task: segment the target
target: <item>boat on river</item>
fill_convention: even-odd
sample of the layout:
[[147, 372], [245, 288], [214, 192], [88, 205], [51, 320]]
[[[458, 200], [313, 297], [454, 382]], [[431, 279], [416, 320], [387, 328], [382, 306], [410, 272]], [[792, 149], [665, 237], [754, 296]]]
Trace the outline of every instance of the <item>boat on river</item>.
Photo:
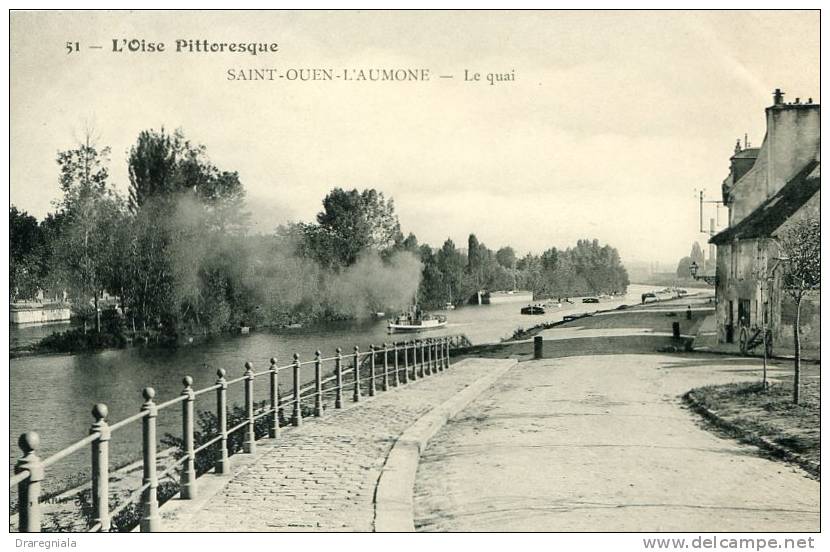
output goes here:
[[398, 333], [423, 331], [436, 329], [446, 326], [447, 322], [446, 316], [425, 314], [418, 306], [413, 306], [406, 312], [401, 314], [395, 318], [389, 320], [388, 329], [388, 333]]
[[529, 305], [520, 309], [521, 314], [526, 315], [538, 315], [545, 314], [545, 308], [540, 305]]

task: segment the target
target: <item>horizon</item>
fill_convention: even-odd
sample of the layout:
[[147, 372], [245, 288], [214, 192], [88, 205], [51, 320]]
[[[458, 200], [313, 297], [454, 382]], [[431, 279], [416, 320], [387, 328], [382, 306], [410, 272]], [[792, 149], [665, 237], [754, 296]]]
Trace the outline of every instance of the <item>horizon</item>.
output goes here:
[[[696, 240], [706, 249], [707, 235], [699, 233], [696, 190], [705, 189], [708, 200], [718, 199], [735, 141], [747, 134], [756, 148], [764, 137], [764, 113], [774, 89], [819, 102], [819, 12], [569, 12], [503, 13], [493, 19], [485, 13], [383, 12], [171, 13], [13, 12], [11, 35], [11, 134], [10, 203], [41, 220], [60, 196], [56, 152], [73, 148], [84, 121], [91, 121], [100, 136], [99, 146], [111, 146], [110, 183], [122, 194], [128, 189], [126, 154], [142, 129], [182, 128], [189, 141], [206, 145], [208, 157], [222, 170], [239, 171], [256, 232], [267, 234], [286, 221], [312, 221], [331, 188], [374, 188], [393, 200], [403, 231], [436, 248], [449, 238], [462, 247], [471, 233], [493, 250], [510, 245], [520, 254], [574, 246], [578, 239], [596, 239], [617, 249], [625, 266], [654, 262], [675, 267]], [[113, 37], [141, 37], [173, 44], [179, 37], [279, 42], [278, 53], [258, 55], [138, 54], [86, 51], [57, 60], [52, 49], [64, 47], [68, 28], [86, 43], [108, 44]], [[340, 68], [429, 68], [430, 82], [240, 82], [224, 80], [227, 70], [255, 67]], [[515, 73], [515, 81], [491, 84], [464, 82], [464, 71]]]

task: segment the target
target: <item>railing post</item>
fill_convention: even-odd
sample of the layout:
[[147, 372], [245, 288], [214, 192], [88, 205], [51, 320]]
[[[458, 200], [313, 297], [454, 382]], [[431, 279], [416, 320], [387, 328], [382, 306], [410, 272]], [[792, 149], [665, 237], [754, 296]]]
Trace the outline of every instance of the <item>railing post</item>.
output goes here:
[[427, 356], [426, 369], [428, 374], [435, 374], [436, 370], [434, 369], [433, 346], [434, 338], [427, 338], [426, 343], [427, 352]]
[[157, 408], [153, 400], [156, 391], [150, 386], [143, 390], [144, 401], [141, 410], [148, 413], [142, 418], [143, 440], [143, 485], [149, 485], [142, 493], [142, 516], [140, 522], [140, 532], [157, 532], [161, 529], [158, 508], [157, 490], [158, 482], [156, 464], [157, 460], [156, 447], [156, 428]]
[[247, 420], [247, 424], [243, 439], [243, 452], [249, 454], [256, 454], [255, 430], [253, 388], [253, 384], [254, 376], [251, 362], [245, 362], [245, 368], [244, 393], [245, 409]]
[[425, 342], [426, 350], [426, 367], [427, 373], [431, 375], [435, 373], [434, 369], [433, 364], [432, 348], [433, 338], [427, 338]]
[[354, 377], [353, 402], [359, 402], [361, 396], [360, 391], [359, 348], [356, 344], [354, 347], [353, 362], [354, 371], [353, 375]]
[[409, 341], [405, 340], [404, 343], [404, 366], [403, 370], [400, 375], [399, 379], [400, 383], [406, 384], [409, 380], [409, 364], [408, 355]]
[[450, 348], [450, 338], [445, 338], [443, 345], [444, 367], [445, 370], [449, 368]]
[[109, 452], [108, 447], [111, 434], [106, 418], [109, 410], [105, 404], [100, 403], [93, 406], [92, 413], [95, 420], [90, 429], [90, 434], [99, 433], [99, 437], [92, 444], [91, 456], [92, 464], [92, 484], [93, 521], [100, 524], [99, 532], [108, 532], [111, 526], [109, 512], [109, 490], [108, 486], [109, 472]]
[[[414, 380], [419, 376], [418, 371], [418, 350], [419, 346], [418, 344], [418, 340], [412, 340], [412, 376]], [[421, 373], [420, 376], [423, 377], [423, 373]]]
[[373, 343], [370, 347], [370, 365], [369, 388], [369, 396], [375, 396], [376, 392], [376, 366], [375, 359], [376, 351]]
[[[394, 384], [396, 387], [400, 386], [399, 363], [399, 357], [398, 342], [394, 342], [393, 346], [394, 350]], [[404, 340], [404, 370], [408, 369], [407, 368], [407, 356], [406, 343]]]
[[274, 439], [278, 438], [280, 434], [279, 401], [277, 359], [272, 357], [270, 360], [270, 368], [269, 372], [270, 378], [270, 397], [271, 408], [273, 415], [269, 429], [269, 437]]
[[41, 489], [41, 482], [45, 476], [41, 460], [35, 452], [40, 443], [39, 435], [35, 432], [28, 432], [20, 435], [18, 442], [19, 446], [23, 452], [23, 457], [15, 464], [15, 473], [21, 473], [25, 471], [29, 472], [29, 477], [18, 484], [19, 532], [41, 532], [41, 511], [39, 501]]
[[[421, 340], [413, 340], [413, 358], [412, 375], [412, 379], [422, 378], [424, 377], [423, 366], [421, 363], [419, 366], [419, 351], [420, 349], [422, 354], [421, 346]], [[423, 362], [422, 356], [420, 362]]]
[[418, 348], [421, 349], [421, 368], [420, 366], [421, 373], [421, 377], [429, 375], [429, 371], [426, 364], [427, 364], [426, 345], [423, 339], [418, 343]]
[[446, 351], [447, 337], [441, 337], [439, 344], [439, 352], [440, 350], [439, 359], [439, 366], [441, 371], [444, 371], [446, 368]]
[[383, 345], [383, 368], [382, 391], [388, 391], [389, 386], [388, 377], [388, 371], [389, 367], [388, 360], [388, 355], [389, 351], [388, 347], [388, 343], [384, 342]]
[[220, 367], [217, 371], [218, 380], [217, 378], [217, 410], [218, 430], [221, 437], [219, 441], [219, 456], [216, 462], [215, 471], [218, 474], [226, 474], [230, 472], [227, 443], [228, 438], [227, 429], [227, 382], [225, 378], [226, 370]]
[[342, 350], [339, 346], [336, 350], [335, 370], [336, 384], [335, 408], [340, 410], [343, 406], [342, 389], [343, 388], [342, 365]]
[[294, 353], [293, 358], [294, 358], [293, 365], [293, 395], [294, 401], [293, 408], [292, 425], [296, 427], [300, 426], [302, 423], [302, 413], [300, 397], [300, 362], [298, 353]]
[[189, 376], [185, 376], [182, 381], [184, 388], [181, 394], [186, 397], [182, 404], [182, 434], [184, 453], [187, 458], [183, 467], [180, 478], [181, 496], [182, 499], [196, 499], [195, 449], [194, 434], [194, 405], [195, 397], [192, 387], [193, 379]]
[[[409, 368], [409, 357], [408, 352], [410, 344], [409, 340], [404, 341], [405, 360], [406, 360], [404, 368], [404, 373], [407, 373]], [[415, 372], [415, 350], [414, 343], [416, 342], [412, 340], [412, 363], [413, 375]]]
[[440, 339], [435, 337], [432, 341], [432, 356], [433, 372], [436, 373], [440, 371], [439, 358], [439, 345]]
[[322, 370], [321, 351], [317, 350], [315, 353], [315, 402], [314, 413], [316, 417], [323, 417], [323, 405], [322, 382]]

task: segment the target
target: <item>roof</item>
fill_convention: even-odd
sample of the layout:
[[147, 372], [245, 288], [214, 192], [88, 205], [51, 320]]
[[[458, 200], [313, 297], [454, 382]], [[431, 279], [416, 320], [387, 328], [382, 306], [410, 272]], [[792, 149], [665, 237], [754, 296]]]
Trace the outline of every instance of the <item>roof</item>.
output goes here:
[[718, 245], [726, 244], [736, 239], [752, 239], [762, 237], [769, 237], [817, 193], [820, 189], [820, 161], [811, 161], [783, 187], [737, 224], [722, 231], [711, 238], [708, 242]]
[[749, 158], [756, 159], [761, 148], [748, 148], [742, 150], [738, 152], [733, 155], [732, 159]]

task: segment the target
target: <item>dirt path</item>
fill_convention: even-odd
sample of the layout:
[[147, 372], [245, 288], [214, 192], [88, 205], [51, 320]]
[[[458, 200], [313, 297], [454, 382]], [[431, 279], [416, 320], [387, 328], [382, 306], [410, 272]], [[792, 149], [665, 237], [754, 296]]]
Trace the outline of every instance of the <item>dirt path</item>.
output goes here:
[[703, 385], [757, 378], [758, 361], [696, 356], [618, 355], [553, 359], [519, 364], [509, 375], [486, 392], [434, 437], [421, 460], [415, 488], [415, 524], [421, 531], [815, 531], [819, 529], [819, 484], [793, 466], [759, 457], [753, 447], [719, 437], [702, 428], [699, 419], [682, 405], [679, 396], [689, 389]]

